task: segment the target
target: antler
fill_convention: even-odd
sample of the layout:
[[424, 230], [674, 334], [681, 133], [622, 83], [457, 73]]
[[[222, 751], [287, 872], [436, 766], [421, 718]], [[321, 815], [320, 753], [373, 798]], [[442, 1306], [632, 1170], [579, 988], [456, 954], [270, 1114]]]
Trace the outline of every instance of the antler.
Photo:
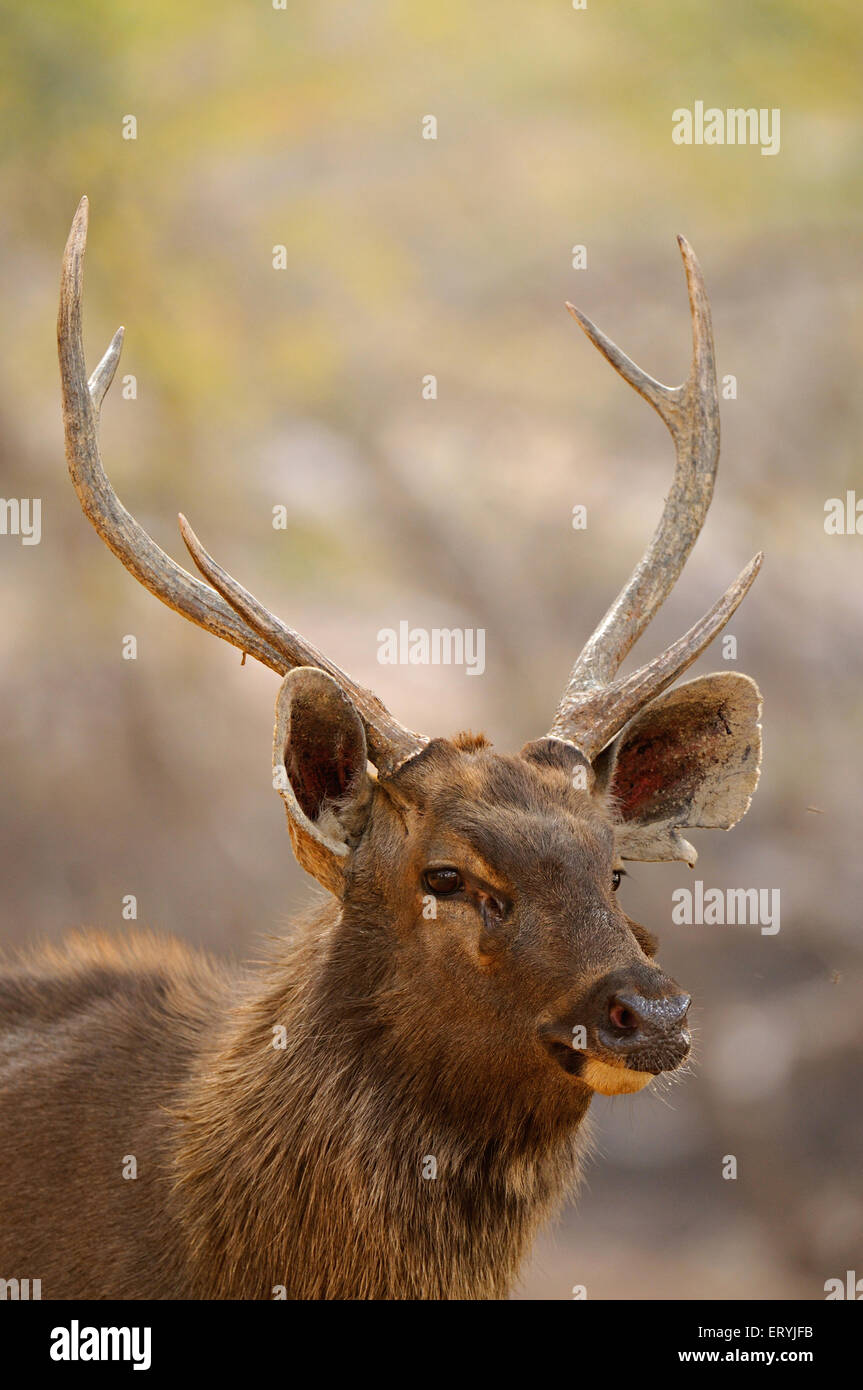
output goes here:
[[208, 584], [188, 573], [158, 546], [118, 499], [102, 467], [98, 439], [99, 410], [119, 363], [124, 330], [120, 327], [88, 382], [82, 341], [81, 304], [89, 200], [82, 198], [73, 221], [63, 258], [58, 333], [67, 462], [72, 481], [84, 512], [104, 541], [132, 574], [161, 601], [201, 627], [251, 655], [279, 674], [298, 666], [317, 667], [332, 676], [352, 700], [366, 728], [370, 755], [381, 773], [391, 772], [405, 759], [421, 750], [427, 740], [399, 724], [376, 696], [359, 685], [296, 632], [266, 610], [207, 554], [182, 516], [179, 521], [183, 538]]
[[712, 497], [719, 452], [719, 415], [710, 309], [700, 268], [689, 243], [681, 235], [678, 239], [686, 275], [693, 328], [693, 356], [688, 380], [678, 387], [666, 387], [644, 372], [571, 303], [565, 306], [613, 367], [659, 414], [672, 436], [676, 452], [675, 476], [658, 527], [643, 557], [576, 660], [548, 735], [574, 743], [590, 762], [642, 707], [672, 684], [695, 660], [729, 620], [750, 587], [761, 566], [762, 554], [757, 554], [724, 595], [704, 617], [666, 651], [628, 677], [614, 679], [619, 666], [671, 591], [701, 531]]

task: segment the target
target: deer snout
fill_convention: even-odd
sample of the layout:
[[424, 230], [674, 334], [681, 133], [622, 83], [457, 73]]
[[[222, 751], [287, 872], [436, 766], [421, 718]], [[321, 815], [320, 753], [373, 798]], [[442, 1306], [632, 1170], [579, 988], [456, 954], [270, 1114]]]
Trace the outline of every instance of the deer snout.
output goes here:
[[654, 978], [609, 981], [605, 990], [598, 991], [594, 1003], [595, 1040], [600, 1055], [609, 1062], [643, 1073], [655, 1074], [676, 1069], [687, 1057], [692, 1042], [686, 1023], [691, 997], [665, 976]]
[[691, 999], [674, 981], [654, 967], [639, 966], [617, 971], [598, 982], [585, 999], [563, 1018], [545, 1025], [539, 1035], [553, 1058], [569, 1072], [604, 1094], [618, 1094], [642, 1089], [657, 1074], [674, 1070], [686, 1061], [692, 1043], [686, 1021]]
[[641, 976], [610, 982], [594, 996], [592, 1047], [590, 1039], [580, 1075], [594, 1090], [613, 1095], [641, 1089], [653, 1076], [677, 1069], [689, 1055], [691, 1039], [686, 1023], [691, 998], [666, 976]]
[[613, 1041], [614, 1049], [623, 1051], [653, 1039], [666, 1038], [683, 1030], [692, 998], [684, 992], [658, 998], [648, 998], [638, 992], [618, 992], [611, 995], [607, 1005], [607, 1023], [605, 1031]]

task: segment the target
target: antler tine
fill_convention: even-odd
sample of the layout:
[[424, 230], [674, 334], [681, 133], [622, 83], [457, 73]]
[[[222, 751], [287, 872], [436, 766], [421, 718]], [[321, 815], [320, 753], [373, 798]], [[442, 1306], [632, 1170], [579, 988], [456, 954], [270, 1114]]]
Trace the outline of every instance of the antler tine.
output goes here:
[[101, 410], [102, 401], [113, 380], [121, 355], [125, 329], [121, 326], [117, 330], [108, 348], [88, 381], [88, 388], [97, 417]]
[[730, 618], [760, 568], [761, 556], [756, 557], [714, 608], [681, 639], [660, 656], [624, 681], [613, 679], [620, 665], [671, 591], [701, 531], [712, 498], [719, 453], [719, 412], [710, 308], [700, 267], [689, 243], [681, 235], [678, 239], [686, 276], [692, 324], [693, 349], [689, 375], [682, 385], [670, 388], [651, 377], [621, 351], [596, 325], [571, 305], [566, 306], [593, 343], [619, 373], [660, 415], [673, 438], [676, 454], [675, 476], [656, 530], [644, 554], [576, 660], [549, 733], [575, 743], [591, 757], [645, 704], [681, 674]]
[[370, 748], [380, 771], [388, 771], [424, 746], [425, 740], [401, 727], [374, 696], [365, 691], [296, 634], [266, 613], [247, 592], [224, 575], [228, 603], [216, 584], [212, 587], [187, 572], [160, 548], [121, 503], [103, 469], [98, 440], [98, 426], [101, 404], [114, 376], [123, 345], [123, 328], [119, 329], [88, 382], [82, 340], [82, 309], [83, 266], [88, 224], [88, 200], [84, 196], [79, 204], [67, 241], [62, 266], [58, 332], [66, 454], [70, 475], [82, 509], [103, 540], [129, 571], [159, 599], [197, 625], [228, 642], [280, 674], [297, 664], [314, 664], [332, 675], [355, 700], [367, 727]]
[[63, 260], [58, 330], [66, 453], [70, 475], [84, 513], [112, 551], [142, 584], [169, 606], [207, 630], [249, 653], [282, 675], [286, 669], [282, 656], [239, 621], [236, 615], [213, 590], [176, 564], [152, 539], [120, 502], [103, 469], [98, 442], [98, 422], [101, 403], [114, 375], [122, 347], [123, 329], [118, 331], [88, 383], [83, 349], [81, 303], [89, 201], [81, 199], [70, 232]]
[[758, 552], [722, 597], [688, 632], [665, 650], [662, 654], [627, 677], [608, 686], [596, 686], [585, 691], [565, 696], [548, 735], [574, 742], [590, 762], [640, 709], [670, 686], [697, 658], [727, 623], [745, 596], [761, 568], [764, 553]]
[[628, 358], [603, 332], [573, 306], [567, 306], [589, 338], [628, 383], [657, 411], [671, 433], [676, 449], [675, 476], [658, 526], [642, 559], [581, 652], [573, 668], [564, 698], [598, 684], [607, 684], [672, 589], [698, 537], [711, 502], [719, 452], [719, 416], [710, 310], [700, 267], [688, 242], [678, 237], [689, 293], [693, 333], [692, 363], [687, 381], [678, 387], [668, 387], [655, 380]]
[[286, 669], [302, 666], [317, 667], [334, 678], [351, 699], [366, 728], [370, 753], [375, 764], [382, 773], [391, 772], [405, 759], [421, 750], [427, 740], [402, 726], [389, 712], [377, 696], [357, 683], [304, 638], [269, 611], [212, 558], [203, 546], [184, 516], [180, 513], [178, 520], [182, 537], [198, 569], [239, 615], [259, 636], [283, 655]]

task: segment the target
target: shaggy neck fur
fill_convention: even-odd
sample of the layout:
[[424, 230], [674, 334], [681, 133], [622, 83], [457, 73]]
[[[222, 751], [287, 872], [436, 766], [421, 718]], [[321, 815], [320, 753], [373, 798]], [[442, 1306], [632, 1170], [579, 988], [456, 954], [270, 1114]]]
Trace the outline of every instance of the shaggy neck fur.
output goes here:
[[[201, 1057], [175, 1122], [179, 1127], [175, 1191], [176, 1215], [188, 1238], [194, 1285], [212, 1297], [273, 1298], [282, 1286], [288, 1298], [465, 1299], [505, 1297], [537, 1229], [577, 1181], [589, 1092], [569, 1078], [550, 1075], [540, 1055], [515, 1069], [457, 1027], [451, 1001], [401, 991], [379, 932], [346, 921], [332, 908], [309, 923], [233, 1006], [218, 1036]], [[274, 1047], [274, 1028], [285, 1027], [286, 1047]]]

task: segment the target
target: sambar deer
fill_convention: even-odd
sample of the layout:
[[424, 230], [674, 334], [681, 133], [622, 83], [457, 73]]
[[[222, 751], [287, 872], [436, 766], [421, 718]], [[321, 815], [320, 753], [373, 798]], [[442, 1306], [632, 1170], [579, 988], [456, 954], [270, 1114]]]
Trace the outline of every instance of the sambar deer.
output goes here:
[[[760, 568], [758, 555], [706, 616], [661, 655], [626, 677], [618, 668], [673, 586], [701, 529], [712, 495], [720, 444], [710, 309], [696, 258], [680, 238], [693, 324], [693, 359], [687, 382], [673, 390], [650, 378], [576, 309], [569, 310], [616, 370], [661, 415], [676, 445], [675, 479], [649, 548], [576, 661], [548, 732], [513, 755], [497, 754], [483, 736], [421, 737], [399, 723], [380, 702], [258, 602], [210, 557], [181, 516], [182, 536], [206, 583], [190, 575], [163, 552], [119, 502], [102, 468], [97, 436], [100, 408], [120, 356], [122, 328], [88, 382], [82, 345], [81, 296], [88, 204], [82, 199], [68, 240], [62, 275], [59, 341], [68, 465], [83, 511], [125, 566], [164, 603], [284, 676], [277, 698], [273, 763], [296, 858], [332, 896], [280, 944], [265, 967], [240, 972], [181, 944], [136, 932], [119, 938], [84, 933], [27, 956], [0, 978], [3, 1143], [0, 1147], [0, 1274], [40, 1278], [47, 1298], [505, 1298], [536, 1231], [576, 1182], [591, 1095], [634, 1092], [687, 1059], [689, 996], [655, 963], [656, 940], [622, 911], [615, 897], [624, 859], [695, 861], [687, 827], [732, 827], [748, 808], [760, 763], [760, 694], [750, 678], [734, 673], [707, 675], [670, 689], [733, 614]], [[122, 1177], [130, 1155], [137, 1161], [137, 1179]]]

